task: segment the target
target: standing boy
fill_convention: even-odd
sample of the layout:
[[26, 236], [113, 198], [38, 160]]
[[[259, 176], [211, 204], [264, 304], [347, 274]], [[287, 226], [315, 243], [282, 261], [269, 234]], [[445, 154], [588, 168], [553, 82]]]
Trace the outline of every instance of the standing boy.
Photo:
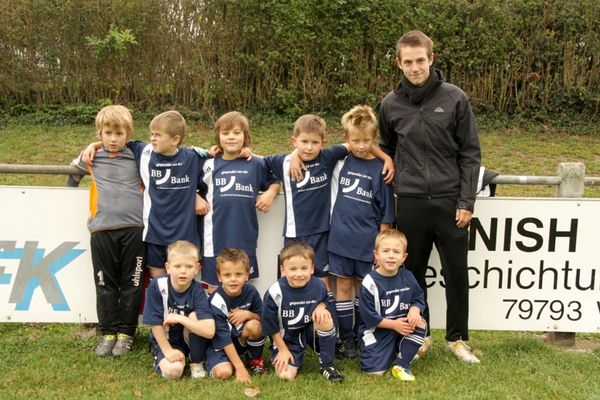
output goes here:
[[271, 359], [277, 375], [282, 379], [293, 380], [302, 364], [306, 344], [319, 353], [320, 372], [327, 379], [333, 382], [341, 382], [344, 378], [334, 365], [336, 336], [336, 329], [330, 312], [327, 308], [327, 290], [324, 283], [312, 275], [314, 271], [314, 252], [309, 246], [301, 242], [293, 242], [283, 247], [279, 257], [281, 278], [270, 287], [264, 297], [262, 313], [263, 335], [271, 335]]
[[394, 220], [394, 200], [391, 186], [385, 183], [381, 174], [382, 162], [371, 154], [371, 149], [377, 134], [377, 121], [372, 109], [367, 106], [355, 106], [342, 117], [344, 135], [351, 152], [345, 160], [338, 162], [334, 171], [334, 177], [332, 185], [331, 224], [328, 247], [329, 253], [330, 273], [336, 277], [336, 305], [339, 323], [339, 333], [342, 344], [341, 353], [350, 358], [356, 357], [355, 331], [358, 327], [360, 316], [358, 311], [360, 282], [373, 268], [373, 243], [378, 232], [387, 229]]
[[250, 381], [250, 377], [241, 357], [245, 357], [251, 370], [256, 373], [265, 373], [266, 369], [262, 356], [265, 340], [262, 335], [260, 315], [262, 307], [262, 300], [258, 290], [247, 282], [249, 278], [250, 262], [248, 256], [243, 250], [235, 248], [224, 248], [216, 258], [217, 276], [220, 284], [209, 300], [215, 320], [216, 328], [216, 333], [207, 351], [207, 369], [213, 379], [229, 379], [235, 370], [236, 380], [243, 383]]
[[154, 369], [167, 379], [179, 379], [183, 374], [187, 356], [190, 361], [190, 370], [192, 378], [202, 378], [207, 375], [202, 362], [205, 356], [207, 341], [215, 335], [215, 324], [205, 292], [194, 279], [200, 268], [198, 248], [192, 243], [187, 241], [178, 241], [168, 246], [166, 268], [167, 273], [152, 280], [148, 288], [143, 317], [143, 322], [151, 327], [150, 338], [151, 349], [154, 355]]
[[[166, 249], [169, 244], [179, 240], [187, 240], [200, 247], [200, 239], [195, 215], [207, 204], [197, 193], [200, 176], [200, 158], [208, 157], [208, 152], [202, 149], [182, 147], [186, 132], [186, 121], [180, 113], [174, 110], [170, 110], [155, 116], [150, 124], [151, 142], [131, 141], [126, 145], [134, 152], [139, 164], [139, 171], [143, 184], [143, 217], [144, 225], [143, 238], [147, 245], [147, 258], [146, 262], [151, 278], [165, 273]], [[87, 156], [92, 160], [98, 144], [94, 142], [86, 150]]]
[[[432, 40], [421, 31], [410, 31], [400, 38], [396, 47], [396, 62], [404, 76], [396, 89], [386, 95], [381, 104], [379, 116], [381, 135], [381, 148], [394, 158], [396, 165], [394, 187], [397, 197], [397, 227], [409, 237], [407, 268], [412, 271], [427, 296], [426, 272], [433, 243], [444, 261], [442, 267], [446, 290], [446, 347], [464, 362], [479, 363], [478, 358], [472, 354], [466, 342], [469, 338], [468, 326], [469, 302], [468, 261], [468, 226], [473, 214], [481, 157], [479, 140], [469, 99], [461, 89], [444, 81], [440, 71], [432, 67], [434, 57]], [[427, 336], [423, 348], [425, 352], [431, 345], [431, 337]], [[425, 310], [424, 318], [429, 322], [429, 311]]]
[[222, 115], [216, 122], [214, 128], [216, 144], [221, 155], [205, 160], [201, 168], [202, 176], [202, 192], [209, 204], [209, 210], [203, 220], [203, 271], [201, 280], [212, 294], [218, 285], [216, 270], [216, 255], [226, 247], [240, 248], [245, 251], [250, 260], [250, 279], [259, 278], [259, 268], [256, 253], [259, 229], [256, 209], [265, 212], [269, 211], [275, 198], [279, 192], [280, 186], [267, 168], [262, 158], [254, 157], [249, 160], [239, 158], [244, 147], [249, 147], [251, 143], [249, 121], [241, 112], [233, 111]]
[[[283, 184], [285, 200], [284, 245], [294, 241], [301, 241], [312, 247], [315, 253], [315, 276], [324, 281], [327, 287], [331, 304], [336, 302], [330, 285], [329, 266], [329, 257], [327, 247], [330, 224], [331, 181], [333, 170], [337, 162], [347, 156], [349, 145], [346, 143], [325, 148], [326, 121], [316, 115], [306, 114], [295, 120], [291, 142], [295, 149], [293, 153], [265, 157], [266, 165]], [[385, 163], [383, 170], [387, 179], [393, 179], [393, 163], [390, 157], [375, 146], [372, 149], [373, 154], [383, 159]], [[295, 180], [292, 173], [296, 160], [304, 165], [304, 175]], [[337, 315], [332, 307], [334, 321], [337, 326]]]
[[427, 326], [421, 315], [425, 307], [423, 292], [412, 273], [401, 267], [407, 256], [406, 250], [407, 244], [406, 236], [395, 229], [389, 229], [376, 236], [374, 254], [376, 268], [365, 277], [360, 288], [360, 304], [361, 324], [359, 328], [360, 360], [361, 369], [368, 374], [381, 375], [392, 365], [392, 376], [402, 381], [411, 381], [415, 379], [409, 367], [423, 342]]
[[[141, 185], [134, 153], [126, 147], [133, 130], [133, 121], [131, 113], [126, 107], [119, 105], [111, 105], [101, 109], [95, 119], [96, 130], [101, 142], [101, 147], [96, 156], [96, 161], [93, 165], [83, 162], [80, 156], [71, 164], [82, 170], [89, 172], [92, 180], [90, 188], [90, 215], [87, 226], [91, 234], [90, 245], [95, 282], [98, 325], [102, 337], [96, 349], [97, 356], [121, 356], [131, 351], [137, 326], [142, 293], [143, 271], [145, 248], [142, 238], [143, 227]], [[82, 175], [71, 175], [68, 181], [68, 186], [78, 186]]]

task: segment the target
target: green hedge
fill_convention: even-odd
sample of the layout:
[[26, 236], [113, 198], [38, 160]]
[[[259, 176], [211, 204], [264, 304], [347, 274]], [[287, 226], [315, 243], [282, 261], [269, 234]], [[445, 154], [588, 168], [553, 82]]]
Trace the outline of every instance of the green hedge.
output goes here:
[[423, 30], [435, 40], [436, 66], [444, 71], [447, 80], [461, 86], [470, 96], [478, 112], [548, 119], [598, 116], [600, 105], [600, 2], [593, 0], [420, 0], [326, 0], [238, 0], [97, 0], [92, 2], [73, 0], [14, 0], [3, 4], [0, 14], [0, 109], [11, 114], [23, 105], [124, 103], [143, 110], [162, 109], [174, 105], [194, 110], [200, 116], [210, 118], [230, 109], [295, 116], [308, 111], [338, 114], [359, 102], [375, 105], [401, 78], [394, 63], [395, 43], [402, 33], [413, 28]]

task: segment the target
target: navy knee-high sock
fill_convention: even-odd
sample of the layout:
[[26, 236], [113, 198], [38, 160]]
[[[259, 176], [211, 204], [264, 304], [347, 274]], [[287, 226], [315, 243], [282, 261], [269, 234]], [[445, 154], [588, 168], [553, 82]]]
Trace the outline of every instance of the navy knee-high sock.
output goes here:
[[190, 332], [189, 335], [189, 346], [190, 350], [189, 357], [191, 363], [197, 363], [205, 361], [206, 355], [206, 351], [208, 340], [202, 337]]
[[403, 337], [400, 342], [399, 347], [398, 359], [394, 362], [404, 368], [408, 368], [417, 353], [419, 349], [423, 344], [423, 341], [427, 331], [424, 328], [416, 327], [414, 331], [411, 335]]

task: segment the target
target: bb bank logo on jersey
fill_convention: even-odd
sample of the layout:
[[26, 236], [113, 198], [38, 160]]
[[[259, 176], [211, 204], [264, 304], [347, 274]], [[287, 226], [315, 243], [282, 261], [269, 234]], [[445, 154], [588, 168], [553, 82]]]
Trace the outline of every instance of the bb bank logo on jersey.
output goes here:
[[233, 176], [228, 179], [226, 178], [215, 178], [215, 186], [219, 187], [219, 191], [222, 193], [227, 192], [231, 190], [238, 192], [244, 192], [253, 193], [253, 186], [250, 184], [246, 185], [242, 184], [236, 182], [236, 178], [237, 177]]
[[311, 171], [307, 170], [303, 179], [296, 184], [296, 188], [301, 188], [308, 184], [313, 185], [328, 181], [327, 180], [328, 178], [326, 171], [323, 175], [319, 176], [311, 176], [310, 172]]
[[356, 177], [353, 181], [349, 178], [345, 177], [340, 177], [340, 185], [344, 186], [342, 193], [346, 194], [354, 192], [356, 195], [370, 199], [374, 198], [373, 197], [373, 192], [370, 190], [366, 190], [360, 187], [360, 179]]
[[151, 169], [150, 173], [152, 178], [156, 178], [155, 185], [162, 185], [166, 183], [170, 183], [171, 185], [188, 184], [190, 183], [190, 179], [187, 174], [182, 177], [171, 176], [171, 169], [169, 168], [165, 170], [161, 170]]
[[310, 322], [310, 315], [307, 315], [304, 307], [300, 307], [297, 309], [282, 309], [282, 318], [289, 318], [288, 323], [288, 327], [292, 327], [298, 324], [303, 325]]
[[[0, 285], [12, 285], [8, 302], [15, 305], [15, 311], [25, 311], [29, 310], [34, 293], [39, 289], [42, 293], [47, 303], [51, 305], [54, 311], [70, 311], [70, 308], [59, 283], [56, 274], [84, 252], [84, 249], [74, 249], [80, 242], [64, 242], [51, 250], [39, 247], [37, 241], [26, 241], [22, 248], [17, 247], [17, 241], [0, 241]], [[9, 260], [18, 260], [18, 266], [14, 274], [8, 272], [9, 267], [3, 264]]]

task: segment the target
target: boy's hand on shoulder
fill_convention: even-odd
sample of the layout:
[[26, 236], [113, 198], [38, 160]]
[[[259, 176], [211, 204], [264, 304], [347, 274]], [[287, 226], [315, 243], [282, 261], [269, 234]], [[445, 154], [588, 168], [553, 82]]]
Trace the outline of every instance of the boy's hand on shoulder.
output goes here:
[[219, 146], [215, 145], [214, 145], [210, 147], [209, 151], [208, 151], [210, 156], [214, 158], [220, 154], [221, 154], [222, 150]]
[[96, 153], [100, 148], [101, 146], [101, 142], [96, 142], [88, 145], [82, 152], [81, 157], [82, 161], [90, 165], [93, 161]]
[[394, 183], [393, 182], [393, 180], [395, 172], [395, 168], [394, 163], [391, 157], [387, 156], [384, 161], [384, 165], [382, 171], [382, 175], [384, 175], [384, 182], [388, 184]]
[[307, 169], [304, 163], [298, 155], [296, 149], [291, 153], [289, 173], [290, 177], [293, 181], [299, 182], [303, 179], [304, 171]]
[[250, 147], [243, 147], [240, 151], [239, 158], [246, 158], [248, 162], [249, 161], [251, 160], [253, 155], [252, 151]]

